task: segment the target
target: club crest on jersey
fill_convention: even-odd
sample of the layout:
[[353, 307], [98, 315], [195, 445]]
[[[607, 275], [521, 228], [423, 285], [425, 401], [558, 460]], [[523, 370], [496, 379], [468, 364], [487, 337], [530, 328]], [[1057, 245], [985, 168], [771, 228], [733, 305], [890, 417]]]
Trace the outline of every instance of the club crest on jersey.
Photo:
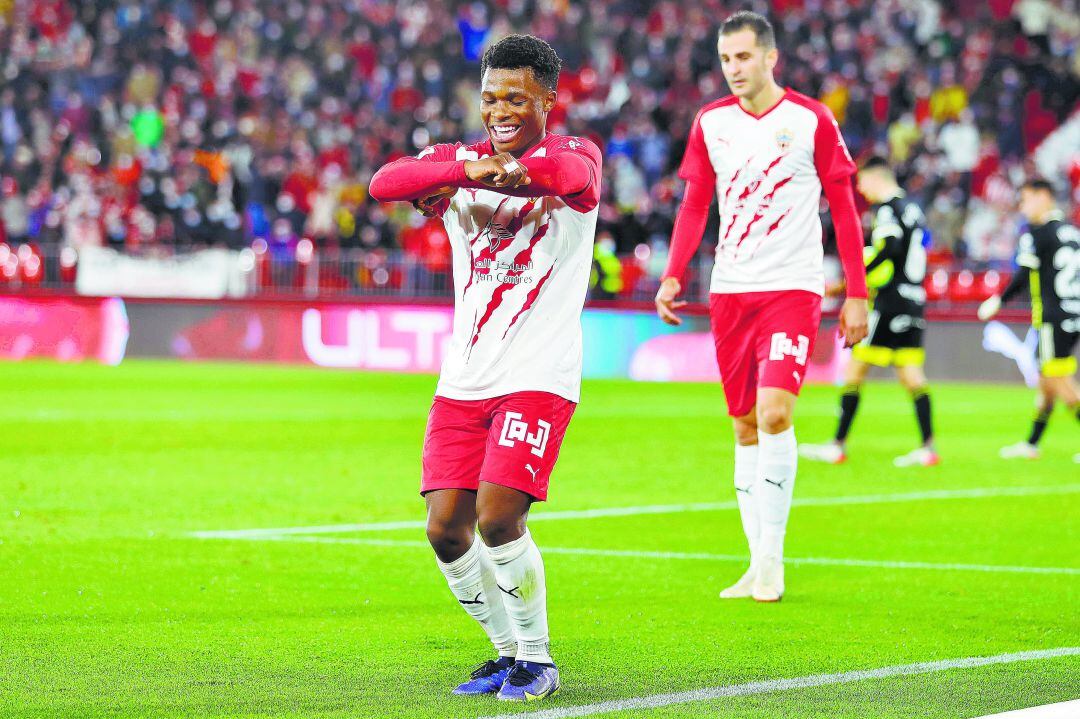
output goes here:
[[792, 130], [784, 128], [776, 132], [775, 138], [777, 146], [781, 152], [786, 152], [790, 147], [794, 139], [794, 134]]

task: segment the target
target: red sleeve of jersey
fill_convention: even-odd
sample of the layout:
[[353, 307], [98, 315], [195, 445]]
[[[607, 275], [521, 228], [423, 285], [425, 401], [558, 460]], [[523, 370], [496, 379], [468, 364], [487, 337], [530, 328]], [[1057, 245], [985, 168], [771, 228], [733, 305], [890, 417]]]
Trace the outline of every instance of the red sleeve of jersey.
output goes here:
[[689, 183], [693, 181], [715, 185], [716, 180], [715, 171], [709, 157], [701, 125], [703, 110], [698, 113], [693, 122], [688, 138], [686, 150], [678, 171], [678, 176]]
[[837, 248], [846, 281], [848, 298], [864, 299], [868, 296], [865, 265], [863, 259], [863, 241], [860, 221], [856, 208], [851, 182], [847, 175], [824, 182], [823, 187], [830, 209], [836, 234]]
[[687, 181], [683, 198], [676, 216], [670, 245], [668, 262], [662, 278], [673, 277], [681, 280], [689, 263], [700, 245], [707, 222], [709, 209], [715, 190], [715, 183], [692, 179]]
[[411, 201], [427, 197], [446, 187], [459, 187], [468, 180], [464, 170], [464, 162], [456, 159], [457, 144], [441, 144], [427, 148], [416, 157], [404, 157], [387, 164], [380, 168], [372, 178], [368, 193], [379, 202]]
[[823, 186], [830, 181], [841, 177], [846, 178], [854, 174], [857, 168], [845, 144], [836, 120], [828, 109], [819, 103], [815, 103], [814, 110], [818, 118], [818, 122], [814, 138], [814, 163], [821, 182]]
[[515, 188], [495, 188], [476, 181], [466, 181], [461, 187], [476, 189], [486, 189], [503, 194], [520, 197], [554, 196], [563, 198], [572, 209], [583, 213], [591, 211], [599, 204], [601, 189], [602, 155], [598, 147], [587, 139], [572, 137], [559, 138], [547, 147], [545, 156], [527, 158], [520, 161], [528, 172], [530, 184]]

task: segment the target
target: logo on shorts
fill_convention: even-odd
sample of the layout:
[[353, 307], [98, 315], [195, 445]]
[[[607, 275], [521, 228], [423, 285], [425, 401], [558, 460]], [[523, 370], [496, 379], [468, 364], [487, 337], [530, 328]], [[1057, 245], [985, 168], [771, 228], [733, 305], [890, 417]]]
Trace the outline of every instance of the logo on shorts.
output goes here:
[[809, 340], [805, 335], [798, 335], [796, 341], [792, 341], [783, 331], [772, 334], [769, 361], [781, 361], [788, 356], [794, 357], [797, 364], [805, 366], [808, 358]]
[[548, 441], [551, 427], [550, 423], [542, 420], [537, 420], [537, 429], [535, 433], [530, 433], [530, 424], [522, 419], [523, 415], [517, 412], [507, 412], [505, 421], [499, 441], [499, 446], [514, 447], [517, 441], [522, 441], [531, 446], [531, 453], [542, 458]]
[[539, 471], [539, 468], [534, 469], [530, 464], [526, 464], [525, 469], [530, 472], [534, 483], [535, 483], [537, 475]]

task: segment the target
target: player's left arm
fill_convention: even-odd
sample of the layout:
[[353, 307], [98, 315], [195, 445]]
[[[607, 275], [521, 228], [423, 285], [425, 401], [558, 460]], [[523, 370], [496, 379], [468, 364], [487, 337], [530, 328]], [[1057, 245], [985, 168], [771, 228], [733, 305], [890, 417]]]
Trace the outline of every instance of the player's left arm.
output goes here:
[[873, 258], [864, 266], [867, 275], [886, 261], [899, 259], [903, 249], [903, 238], [904, 230], [891, 207], [884, 205], [877, 211], [871, 232], [871, 245], [875, 251]]
[[839, 332], [844, 336], [845, 346], [852, 346], [865, 338], [868, 332], [867, 282], [863, 254], [862, 230], [855, 204], [851, 178], [856, 168], [840, 133], [838, 125], [826, 107], [820, 106], [814, 141], [814, 163], [830, 208], [836, 234], [837, 248], [845, 278], [847, 298], [841, 308]]
[[467, 188], [488, 189], [503, 194], [519, 197], [537, 197], [552, 196], [564, 198], [570, 207], [582, 213], [590, 211], [599, 204], [601, 184], [602, 156], [598, 147], [585, 138], [566, 137], [549, 146], [545, 156], [516, 160], [525, 170], [527, 182], [513, 187], [501, 187], [481, 182], [469, 182], [462, 186]]
[[1030, 287], [1030, 271], [1039, 269], [1039, 261], [1036, 251], [1036, 242], [1030, 232], [1026, 232], [1020, 237], [1016, 261], [1018, 267], [1005, 289], [999, 294], [993, 295], [982, 302], [977, 310], [977, 317], [982, 321], [987, 321], [996, 316], [1002, 306]]

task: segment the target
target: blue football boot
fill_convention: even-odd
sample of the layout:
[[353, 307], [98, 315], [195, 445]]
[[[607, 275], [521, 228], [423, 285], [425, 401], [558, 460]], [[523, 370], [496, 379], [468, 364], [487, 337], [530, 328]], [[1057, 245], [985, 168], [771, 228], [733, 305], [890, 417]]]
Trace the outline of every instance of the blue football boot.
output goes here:
[[497, 696], [498, 700], [509, 701], [533, 701], [543, 699], [556, 693], [559, 688], [559, 674], [557, 669], [554, 665], [523, 661], [516, 661], [510, 671]]
[[469, 680], [461, 684], [453, 690], [453, 694], [460, 695], [475, 695], [492, 694], [498, 692], [504, 683], [515, 662], [513, 657], [499, 657], [499, 660], [490, 660], [476, 667], [472, 672]]

